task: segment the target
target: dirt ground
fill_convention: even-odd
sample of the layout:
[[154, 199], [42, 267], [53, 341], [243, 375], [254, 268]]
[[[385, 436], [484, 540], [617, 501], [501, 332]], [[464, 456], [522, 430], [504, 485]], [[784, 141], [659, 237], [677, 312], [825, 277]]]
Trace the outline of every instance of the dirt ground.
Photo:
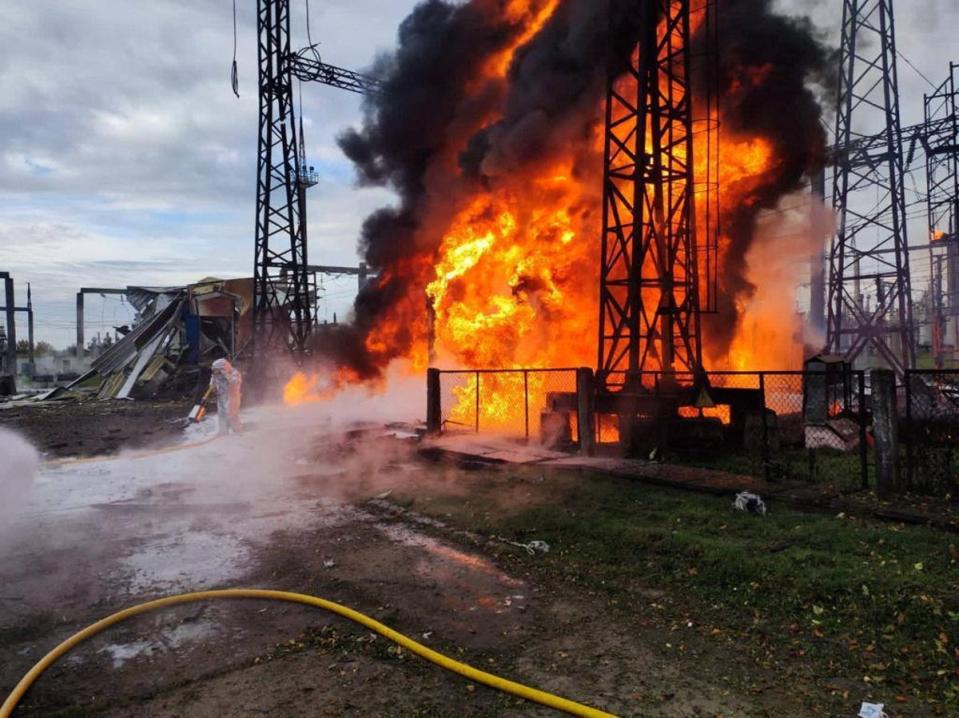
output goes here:
[[[463, 661], [623, 715], [762, 715], [771, 698], [735, 695], [717, 674], [684, 668], [664, 647], [668, 637], [643, 626], [640, 614], [582, 591], [548, 585], [511, 560], [516, 547], [478, 545], [451, 528], [412, 519], [382, 493], [417, 486], [440, 486], [463, 493], [484, 476], [418, 460], [412, 442], [368, 431], [362, 448], [320, 428], [262, 462], [264, 447], [288, 439], [288, 430], [254, 418], [250, 433], [154, 457], [61, 465], [41, 471], [28, 506], [0, 538], [0, 690], [7, 691], [41, 654], [78, 628], [126, 605], [165, 594], [216, 586], [254, 586], [306, 592], [343, 602]], [[56, 665], [26, 697], [17, 715], [191, 716], [222, 715], [531, 715], [551, 713], [466, 681], [415, 658], [347, 622], [301, 606], [252, 602], [224, 602], [187, 606], [139, 618], [105, 632]], [[253, 477], [236, 478], [257, 462]]]
[[[0, 529], [0, 696], [47, 650], [83, 626], [131, 604], [168, 594], [217, 587], [261, 587], [309, 593], [347, 604], [458, 660], [623, 716], [830, 716], [807, 699], [819, 687], [784, 682], [778, 670], [745, 658], [732, 643], [711, 640], [690, 626], [662, 620], [657, 608], [665, 593], [655, 588], [636, 586], [637, 603], [600, 590], [590, 581], [552, 574], [522, 548], [463, 528], [473, 494], [495, 497], [495, 510], [508, 514], [520, 508], [563, 500], [557, 479], [545, 474], [466, 470], [420, 458], [408, 434], [379, 427], [344, 435], [324, 416], [258, 411], [247, 417], [248, 433], [210, 441], [209, 429], [193, 432], [181, 451], [45, 466], [17, 518]], [[554, 713], [466, 681], [412, 656], [351, 623], [303, 606], [251, 601], [192, 604], [132, 619], [83, 644], [43, 676], [15, 714], [25, 716], [428, 716], [528, 716]], [[453, 508], [431, 507], [439, 498]]]
[[53, 457], [74, 456], [92, 456], [113, 453], [121, 448], [139, 448], [178, 438], [182, 433], [182, 422], [192, 407], [192, 402], [91, 401], [82, 402], [72, 401], [46, 401], [0, 410], [0, 426], [14, 430], [29, 439], [42, 454]]

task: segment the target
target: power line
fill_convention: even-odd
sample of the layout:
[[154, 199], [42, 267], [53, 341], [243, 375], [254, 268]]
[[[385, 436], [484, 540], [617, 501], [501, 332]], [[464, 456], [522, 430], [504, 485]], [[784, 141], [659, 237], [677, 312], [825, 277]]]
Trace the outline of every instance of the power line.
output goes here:
[[932, 89], [937, 89], [935, 84], [912, 63], [904, 54], [901, 50], [898, 50], [898, 54], [910, 68], [914, 70], [923, 80], [929, 84]]

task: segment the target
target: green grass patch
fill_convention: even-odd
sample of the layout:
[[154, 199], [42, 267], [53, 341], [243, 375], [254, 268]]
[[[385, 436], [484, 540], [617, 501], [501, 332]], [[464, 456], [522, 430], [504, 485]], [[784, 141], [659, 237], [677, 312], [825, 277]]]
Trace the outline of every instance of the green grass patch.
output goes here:
[[[803, 513], [773, 504], [766, 518], [732, 511], [730, 499], [657, 489], [624, 480], [580, 475], [548, 478], [545, 482], [547, 498], [504, 513], [482, 504], [492, 495], [487, 490], [469, 500], [432, 498], [429, 508], [481, 532], [524, 540], [541, 539], [551, 544], [551, 553], [528, 560], [531, 565], [567, 581], [631, 601], [640, 612], [658, 611], [673, 621], [692, 620], [708, 634], [736, 635], [743, 650], [766, 665], [801, 664], [814, 680], [834, 680], [904, 701], [934, 705], [951, 712], [959, 705], [959, 536], [935, 530], [846, 517]], [[649, 599], [649, 589], [666, 592], [664, 599]]]
[[[768, 471], [759, 452], [725, 452], [710, 456], [690, 457], [675, 457], [677, 464], [700, 467], [737, 474], [768, 478], [772, 481], [802, 481], [820, 484], [829, 484], [841, 490], [859, 490], [862, 486], [862, 465], [859, 450], [846, 452], [830, 449], [783, 448], [770, 451]], [[867, 467], [874, 465], [873, 450], [869, 449], [867, 455]], [[868, 480], [871, 486], [875, 480], [870, 467]]]

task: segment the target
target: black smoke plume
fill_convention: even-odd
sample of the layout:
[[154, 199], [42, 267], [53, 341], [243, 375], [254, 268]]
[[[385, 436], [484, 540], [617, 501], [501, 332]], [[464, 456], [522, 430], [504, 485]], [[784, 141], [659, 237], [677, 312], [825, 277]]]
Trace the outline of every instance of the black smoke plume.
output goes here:
[[[525, 25], [506, 19], [506, 0], [424, 1], [400, 25], [397, 50], [376, 60], [372, 73], [384, 79], [383, 91], [366, 103], [361, 128], [346, 131], [338, 140], [345, 154], [355, 163], [360, 184], [390, 187], [398, 194], [398, 204], [375, 211], [364, 223], [358, 248], [371, 268], [381, 275], [356, 300], [352, 324], [335, 328], [335, 336], [325, 338], [323, 351], [364, 378], [376, 377], [392, 358], [407, 355], [414, 343], [423, 340], [426, 312], [424, 290], [444, 226], [458, 199], [481, 191], [555, 155], [576, 152], [577, 177], [596, 184], [596, 206], [582, 211], [593, 213], [599, 233], [602, 159], [588, 139], [602, 117], [608, 67], [626, 68], [635, 45], [637, 0], [563, 0], [544, 27], [516, 52], [505, 79], [484, 77], [485, 62], [516, 42]], [[734, 247], [722, 268], [723, 314], [710, 322], [707, 330], [727, 342], [735, 326], [735, 300], [750, 291], [744, 263], [758, 211], [800, 185], [803, 174], [821, 161], [824, 139], [820, 125], [820, 108], [807, 83], [826, 77], [828, 53], [808, 24], [774, 14], [770, 0], [720, 0], [720, 74], [724, 91], [720, 120], [732, 131], [769, 137], [782, 161], [756, 192], [755, 201], [724, 218]], [[400, 317], [387, 347], [371, 351], [366, 341], [385, 315]], [[742, 88], [745, 71], [771, 64], [762, 82]], [[529, 0], [533, 13], [549, 0]]]
[[719, 268], [719, 312], [703, 316], [703, 330], [709, 347], [718, 358], [732, 341], [740, 314], [736, 303], [752, 294], [754, 288], [746, 277], [746, 255], [754, 240], [757, 215], [764, 209], [774, 209], [785, 194], [801, 189], [807, 177], [823, 167], [826, 141], [821, 103], [816, 91], [828, 94], [834, 81], [835, 53], [829, 49], [808, 20], [787, 17], [774, 13], [772, 0], [719, 0], [718, 20], [720, 95], [719, 109], [723, 136], [762, 137], [771, 143], [776, 162], [749, 194], [748, 201], [724, 210], [722, 231], [731, 243]]

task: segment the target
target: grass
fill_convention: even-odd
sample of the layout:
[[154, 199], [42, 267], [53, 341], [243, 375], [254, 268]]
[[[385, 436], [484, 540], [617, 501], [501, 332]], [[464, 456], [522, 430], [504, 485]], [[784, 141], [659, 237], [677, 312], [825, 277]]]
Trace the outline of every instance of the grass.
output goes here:
[[[785, 448], [770, 450], [769, 478], [774, 481], [793, 480], [830, 484], [841, 490], [857, 490], [862, 488], [861, 459], [858, 449], [850, 452], [843, 452], [831, 449], [818, 449], [811, 451], [804, 448]], [[694, 458], [686, 457], [678, 459], [676, 463], [712, 469], [730, 473], [766, 477], [760, 452], [736, 452], [726, 452]], [[870, 470], [869, 478], [870, 486], [874, 483], [874, 473], [871, 468], [874, 463], [873, 452], [870, 448], [866, 463]]]
[[[548, 541], [551, 553], [528, 561], [533, 570], [610, 596], [645, 613], [652, 604], [668, 621], [695, 621], [703, 634], [732, 641], [737, 651], [788, 679], [793, 673], [838, 699], [877, 694], [902, 710], [924, 704], [938, 714], [956, 715], [959, 697], [959, 537], [934, 530], [837, 516], [810, 515], [774, 505], [766, 518], [731, 511], [729, 500], [659, 489], [601, 476], [562, 476], [545, 481], [549, 496], [522, 509], [501, 513], [487, 503], [496, 491], [466, 501], [433, 496], [429, 509], [481, 533]], [[649, 589], [665, 593], [651, 604]]]

